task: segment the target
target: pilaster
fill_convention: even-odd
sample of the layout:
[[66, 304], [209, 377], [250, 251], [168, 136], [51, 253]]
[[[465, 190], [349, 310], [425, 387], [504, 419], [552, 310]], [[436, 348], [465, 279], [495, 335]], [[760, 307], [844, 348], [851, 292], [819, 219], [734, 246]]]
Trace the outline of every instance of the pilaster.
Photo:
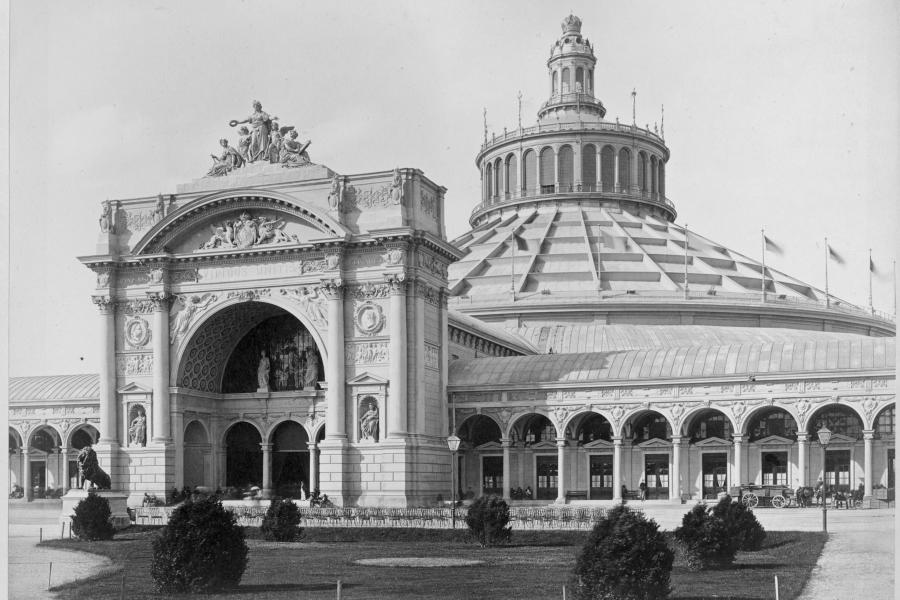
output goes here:
[[170, 424], [169, 371], [169, 312], [172, 296], [164, 291], [147, 292], [147, 296], [153, 307], [153, 329], [152, 346], [154, 362], [153, 369], [153, 428], [152, 439], [154, 443], [164, 444], [171, 441]]
[[408, 372], [407, 339], [407, 286], [404, 273], [385, 274], [385, 279], [390, 289], [390, 318], [389, 322], [390, 340], [390, 386], [388, 391], [387, 438], [405, 437], [407, 430], [407, 376]]

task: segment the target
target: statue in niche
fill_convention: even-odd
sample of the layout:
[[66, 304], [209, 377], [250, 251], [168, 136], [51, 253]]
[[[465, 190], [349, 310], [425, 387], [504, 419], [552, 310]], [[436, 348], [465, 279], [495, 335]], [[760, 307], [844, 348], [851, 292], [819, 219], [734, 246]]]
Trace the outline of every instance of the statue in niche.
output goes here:
[[267, 113], [262, 110], [262, 105], [257, 99], [252, 102], [253, 112], [250, 116], [241, 121], [233, 120], [228, 123], [232, 127], [243, 124], [250, 124], [252, 128], [252, 132], [250, 135], [248, 149], [248, 158], [247, 162], [254, 162], [264, 158], [268, 158], [268, 151], [270, 139], [269, 133], [272, 126], [272, 121], [277, 120], [278, 117], [270, 117]]
[[376, 402], [369, 398], [367, 411], [360, 417], [360, 436], [361, 440], [370, 439], [374, 441], [378, 441], [379, 423], [379, 413]]
[[319, 377], [318, 356], [316, 349], [310, 346], [306, 351], [306, 369], [304, 375], [304, 390], [314, 390], [316, 389]]
[[269, 387], [270, 367], [270, 360], [267, 356], [265, 350], [260, 351], [260, 359], [257, 371], [258, 387], [258, 392], [266, 392], [270, 391]]
[[332, 180], [332, 184], [328, 199], [329, 207], [333, 210], [340, 210], [344, 191], [344, 185], [339, 176], [335, 174]]
[[77, 458], [78, 470], [83, 482], [83, 489], [89, 489], [92, 487], [99, 489], [111, 489], [111, 481], [110, 477], [100, 466], [95, 452], [90, 444], [86, 444], [79, 453]]
[[102, 212], [98, 222], [102, 233], [114, 233], [112, 205], [109, 200], [102, 202]]
[[241, 167], [245, 162], [239, 151], [232, 147], [230, 147], [227, 139], [223, 138], [218, 141], [223, 148], [221, 156], [209, 155], [214, 159], [214, 164], [208, 172], [206, 176], [222, 176], [226, 175], [235, 169]]
[[131, 412], [133, 417], [129, 426], [129, 439], [130, 445], [144, 447], [146, 444], [146, 415], [143, 407], [139, 405], [135, 405]]
[[289, 389], [295, 379], [295, 373], [297, 368], [297, 364], [295, 352], [292, 347], [283, 347], [279, 355], [279, 367], [276, 372], [277, 389], [281, 391]]
[[298, 167], [306, 165], [310, 163], [310, 159], [306, 150], [311, 142], [302, 143], [297, 141], [298, 133], [294, 128], [282, 142], [282, 146], [280, 156], [280, 161], [284, 167]]
[[390, 197], [393, 204], [398, 205], [402, 204], [404, 195], [402, 177], [399, 168], [395, 168], [393, 172], [392, 181], [390, 189]]

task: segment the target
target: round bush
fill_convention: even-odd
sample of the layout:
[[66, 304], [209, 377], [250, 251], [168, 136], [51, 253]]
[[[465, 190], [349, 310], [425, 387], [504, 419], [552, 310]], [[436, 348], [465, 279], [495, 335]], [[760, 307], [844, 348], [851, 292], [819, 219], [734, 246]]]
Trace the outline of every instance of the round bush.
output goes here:
[[188, 500], [174, 511], [162, 534], [153, 540], [153, 557], [151, 572], [157, 591], [165, 593], [177, 593], [192, 592], [209, 593], [237, 586], [246, 567], [248, 550], [242, 529], [238, 526], [232, 514], [225, 510], [217, 499], [211, 497], [197, 500]]
[[115, 529], [110, 521], [111, 511], [108, 500], [90, 491], [88, 496], [79, 502], [74, 509], [71, 528], [73, 533], [79, 538], [87, 540], [108, 540], [113, 538]]
[[299, 509], [296, 504], [287, 498], [274, 497], [267, 510], [260, 528], [266, 539], [281, 542], [287, 542], [294, 541], [302, 531], [299, 525], [301, 519]]
[[722, 520], [732, 536], [736, 537], [738, 541], [738, 549], [745, 551], [756, 551], [760, 549], [766, 536], [766, 532], [751, 510], [740, 502], [734, 502], [730, 496], [724, 496], [712, 510], [713, 516]]
[[733, 563], [740, 541], [726, 525], [724, 520], [712, 514], [712, 509], [707, 509], [703, 504], [697, 504], [683, 517], [682, 526], [676, 529], [674, 533], [675, 538], [683, 547], [689, 570], [700, 570], [727, 566]]
[[576, 600], [654, 600], [667, 598], [670, 590], [670, 575], [674, 557], [655, 521], [646, 519], [643, 515], [632, 511], [625, 505], [613, 507], [595, 526], [577, 558], [573, 574], [572, 586]]
[[507, 527], [510, 519], [509, 506], [503, 499], [496, 495], [478, 497], [470, 506], [465, 520], [470, 532], [483, 548], [485, 547], [508, 542], [511, 535], [511, 527]]

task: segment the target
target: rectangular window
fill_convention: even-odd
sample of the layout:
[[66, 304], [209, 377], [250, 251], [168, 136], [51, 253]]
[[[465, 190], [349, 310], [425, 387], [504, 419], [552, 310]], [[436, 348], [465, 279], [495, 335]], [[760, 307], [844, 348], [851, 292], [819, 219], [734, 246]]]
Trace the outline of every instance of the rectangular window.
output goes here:
[[703, 453], [702, 458], [703, 497], [707, 499], [714, 499], [720, 491], [727, 490], [728, 453]]
[[771, 452], [762, 454], [762, 481], [763, 485], [787, 485], [787, 467], [788, 457], [787, 452]]
[[482, 493], [486, 495], [502, 493], [503, 483], [503, 458], [498, 456], [484, 456], [482, 459]]
[[850, 491], [850, 450], [830, 450], [826, 452], [825, 477], [826, 485], [834, 487], [840, 491]]
[[669, 454], [649, 454], [645, 456], [645, 481], [647, 488], [647, 499], [667, 499], [669, 491]]
[[613, 475], [613, 457], [610, 455], [591, 455], [589, 468], [590, 472], [590, 499], [612, 499]]
[[537, 478], [537, 499], [556, 499], [558, 488], [558, 464], [556, 456], [536, 456]]

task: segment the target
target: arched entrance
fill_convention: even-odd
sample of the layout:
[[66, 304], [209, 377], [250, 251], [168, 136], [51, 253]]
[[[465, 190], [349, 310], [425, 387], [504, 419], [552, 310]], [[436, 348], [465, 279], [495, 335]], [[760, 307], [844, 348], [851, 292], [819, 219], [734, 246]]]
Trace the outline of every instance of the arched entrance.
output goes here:
[[185, 429], [184, 436], [184, 485], [192, 488], [207, 484], [210, 467], [210, 445], [206, 430], [199, 421], [191, 421]]
[[262, 462], [261, 436], [256, 427], [247, 422], [238, 422], [228, 429], [225, 437], [226, 455], [226, 470], [225, 485], [231, 487], [244, 488], [252, 486], [262, 487]]
[[272, 486], [277, 496], [301, 499], [306, 497], [310, 489], [309, 470], [309, 453], [308, 436], [305, 429], [298, 423], [291, 421], [286, 421], [276, 427], [271, 437], [273, 454], [272, 467]]
[[464, 452], [458, 457], [463, 466], [459, 473], [468, 475], [459, 479], [459, 497], [470, 495], [501, 495], [503, 490], [503, 457], [500, 442], [502, 436], [500, 428], [494, 420], [484, 415], [475, 415], [465, 420], [458, 428], [458, 434], [462, 441], [460, 449]]
[[850, 407], [842, 405], [829, 405], [819, 410], [810, 417], [807, 428], [810, 440], [818, 440], [818, 429], [826, 427], [831, 431], [832, 437], [825, 454], [824, 466], [821, 461], [821, 452], [812, 453], [814, 457], [812, 462], [817, 460], [818, 468], [810, 473], [818, 472], [823, 474], [826, 486], [845, 493], [857, 488], [857, 481], [863, 480], [862, 458], [857, 451], [857, 442], [862, 440], [864, 426], [861, 416]]
[[22, 463], [23, 459], [22, 454], [22, 441], [19, 432], [9, 426], [9, 444], [8, 448], [9, 456], [9, 478], [10, 490], [12, 491], [15, 486], [23, 487], [22, 482]]
[[637, 481], [637, 488], [642, 483], [646, 486], [646, 499], [669, 499], [672, 429], [665, 416], [655, 411], [645, 411], [638, 414], [628, 421], [625, 426], [625, 436], [632, 444], [632, 481]]
[[588, 413], [575, 421], [575, 440], [578, 448], [587, 454], [588, 484], [587, 495], [588, 499], [613, 499], [614, 460], [612, 444], [612, 425], [604, 416], [594, 413]]
[[687, 425], [691, 462], [696, 469], [699, 465], [699, 485], [701, 497], [705, 499], [715, 499], [718, 493], [728, 489], [729, 453], [732, 448], [733, 435], [731, 422], [723, 412], [713, 409], [707, 409], [696, 413]]
[[60, 463], [63, 457], [60, 435], [54, 428], [45, 425], [38, 428], [31, 434], [28, 446], [27, 466], [28, 480], [28, 486], [36, 498], [43, 498], [48, 493], [60, 485], [59, 476], [62, 469]]
[[559, 457], [556, 444], [557, 432], [555, 427], [548, 417], [540, 414], [531, 414], [521, 418], [517, 423], [514, 430], [523, 449], [524, 460], [526, 466], [525, 471], [527, 487], [534, 486], [532, 490], [534, 499], [554, 500], [558, 497], [559, 485]]

